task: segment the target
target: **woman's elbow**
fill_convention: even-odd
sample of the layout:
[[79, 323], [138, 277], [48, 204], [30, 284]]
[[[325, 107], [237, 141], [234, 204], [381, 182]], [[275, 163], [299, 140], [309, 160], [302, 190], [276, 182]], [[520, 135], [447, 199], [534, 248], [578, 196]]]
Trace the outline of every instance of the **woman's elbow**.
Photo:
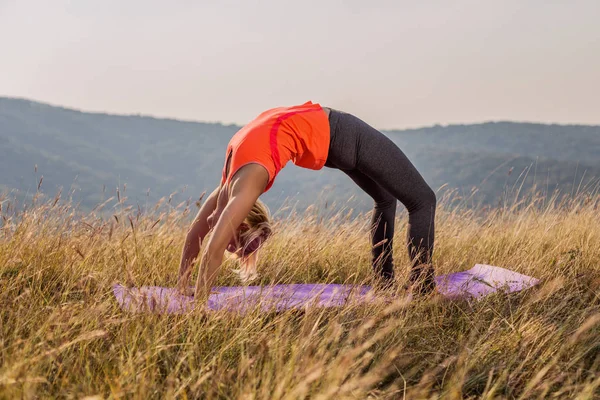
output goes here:
[[192, 227], [187, 231], [186, 238], [186, 245], [191, 245], [191, 244], [195, 245], [200, 246], [201, 242], [201, 238], [199, 234], [198, 230]]

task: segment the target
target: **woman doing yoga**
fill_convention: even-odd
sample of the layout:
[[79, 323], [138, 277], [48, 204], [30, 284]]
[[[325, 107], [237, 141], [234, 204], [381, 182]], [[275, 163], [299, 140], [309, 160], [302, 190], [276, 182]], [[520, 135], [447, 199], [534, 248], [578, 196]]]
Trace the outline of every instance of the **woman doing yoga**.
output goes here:
[[435, 289], [434, 272], [431, 261], [434, 244], [435, 194], [405, 155], [389, 138], [353, 115], [308, 102], [297, 106], [275, 108], [264, 112], [237, 132], [228, 143], [220, 185], [206, 199], [188, 232], [182, 253], [178, 286], [183, 293], [187, 293], [192, 267], [199, 254], [202, 241], [212, 229], [212, 234], [203, 249], [199, 262], [199, 271], [195, 289], [195, 299], [205, 302], [208, 298], [226, 250], [240, 258], [240, 274], [243, 279], [251, 278], [256, 270], [257, 250], [272, 232], [266, 207], [257, 198], [270, 189], [276, 176], [288, 161], [305, 168], [317, 170], [323, 167], [336, 168], [345, 173], [375, 201], [372, 219], [372, 261], [374, 270], [384, 285], [392, 284], [394, 273], [392, 254], [396, 201], [400, 200], [408, 210], [409, 220], [406, 243], [412, 266], [409, 277], [409, 285], [414, 293], [427, 294]]

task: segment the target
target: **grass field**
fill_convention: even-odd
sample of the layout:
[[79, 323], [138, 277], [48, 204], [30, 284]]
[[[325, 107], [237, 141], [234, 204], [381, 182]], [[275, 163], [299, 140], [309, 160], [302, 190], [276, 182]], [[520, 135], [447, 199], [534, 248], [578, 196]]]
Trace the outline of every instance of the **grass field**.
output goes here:
[[[0, 398], [137, 398], [341, 399], [508, 398], [600, 398], [600, 196], [588, 196], [561, 203], [534, 198], [483, 212], [456, 208], [450, 200], [442, 201], [438, 211], [435, 263], [438, 274], [468, 269], [478, 262], [501, 266], [542, 279], [540, 286], [520, 293], [492, 295], [478, 302], [430, 300], [366, 305], [265, 314], [256, 311], [242, 316], [221, 311], [205, 315], [200, 311], [181, 316], [123, 313], [110, 293], [113, 282], [173, 286], [176, 282], [179, 256], [191, 210], [162, 204], [155, 211], [142, 214], [119, 204], [109, 213], [94, 212], [82, 215], [59, 201], [34, 205], [15, 216], [8, 199], [1, 200], [0, 265]], [[263, 249], [259, 269], [261, 283], [363, 283], [371, 278], [367, 218], [353, 218], [341, 211], [333, 218], [321, 218], [322, 211], [315, 207], [301, 215], [279, 211], [275, 234]], [[396, 272], [401, 283], [408, 273], [408, 260], [402, 244], [406, 229], [406, 214], [399, 213], [395, 244]], [[236, 275], [231, 272], [233, 261], [226, 261], [217, 284], [237, 285]]]

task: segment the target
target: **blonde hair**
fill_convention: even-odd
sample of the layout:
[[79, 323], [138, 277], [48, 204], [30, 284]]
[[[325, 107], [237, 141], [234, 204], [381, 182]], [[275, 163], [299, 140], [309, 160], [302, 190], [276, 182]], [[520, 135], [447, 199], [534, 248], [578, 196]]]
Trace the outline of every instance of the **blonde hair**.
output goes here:
[[262, 243], [271, 235], [272, 231], [269, 209], [262, 201], [257, 200], [246, 218], [244, 222], [245, 226], [240, 233], [240, 244], [241, 250], [235, 253], [235, 257], [239, 259], [239, 269], [234, 270], [243, 282], [248, 282], [258, 277], [257, 270], [258, 250]]

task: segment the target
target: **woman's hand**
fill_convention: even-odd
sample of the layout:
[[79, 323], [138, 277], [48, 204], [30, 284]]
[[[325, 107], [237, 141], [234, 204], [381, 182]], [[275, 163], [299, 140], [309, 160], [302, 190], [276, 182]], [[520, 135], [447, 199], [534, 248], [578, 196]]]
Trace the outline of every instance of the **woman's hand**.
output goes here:
[[177, 287], [177, 291], [180, 295], [187, 296], [194, 296], [195, 291], [193, 287], [189, 286], [189, 280], [184, 281], [186, 282], [182, 282], [178, 283]]

